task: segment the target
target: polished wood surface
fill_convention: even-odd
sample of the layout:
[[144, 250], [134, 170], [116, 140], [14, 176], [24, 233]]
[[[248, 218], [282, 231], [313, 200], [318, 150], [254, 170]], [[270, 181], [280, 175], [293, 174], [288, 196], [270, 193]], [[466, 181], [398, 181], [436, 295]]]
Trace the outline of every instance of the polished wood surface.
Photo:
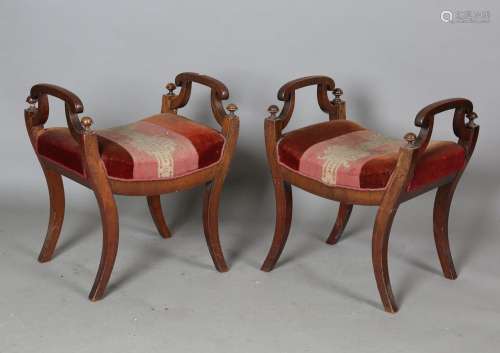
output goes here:
[[[187, 175], [170, 179], [154, 180], [124, 180], [109, 177], [100, 156], [97, 135], [92, 129], [93, 121], [92, 117], [77, 117], [83, 110], [83, 104], [75, 94], [59, 86], [48, 84], [38, 84], [33, 86], [27, 99], [29, 106], [25, 111], [25, 120], [30, 140], [34, 147], [38, 136], [43, 130], [49, 115], [48, 96], [53, 96], [64, 101], [67, 125], [72, 137], [80, 147], [83, 163], [83, 174], [72, 171], [39, 155], [39, 160], [45, 175], [48, 187], [50, 200], [50, 213], [48, 230], [39, 258], [41, 262], [50, 261], [54, 252], [64, 219], [64, 190], [61, 176], [67, 177], [93, 190], [100, 210], [103, 234], [101, 257], [96, 277], [89, 296], [90, 300], [95, 301], [103, 298], [112, 272], [118, 249], [119, 237], [118, 214], [114, 194], [146, 196], [150, 213], [161, 236], [167, 238], [171, 236], [161, 208], [160, 195], [167, 193], [188, 189], [198, 185], [205, 185], [203, 220], [205, 235], [210, 253], [217, 270], [223, 272], [229, 270], [223, 255], [219, 238], [218, 217], [221, 190], [236, 146], [239, 130], [239, 118], [235, 113], [237, 109], [236, 105], [230, 103], [225, 110], [221, 102], [229, 98], [229, 91], [223, 83], [211, 77], [194, 73], [180, 73], [175, 80], [177, 84], [171, 83], [167, 85], [168, 94], [163, 95], [161, 111], [174, 113], [188, 103], [193, 81], [211, 88], [210, 98], [211, 107], [215, 120], [221, 125], [221, 132], [226, 140], [220, 160], [215, 164]], [[174, 92], [178, 85], [182, 88], [178, 96]]]
[[283, 250], [287, 240], [290, 229], [292, 217], [293, 199], [290, 184], [285, 181], [280, 172], [280, 167], [275, 157], [277, 145], [277, 141], [279, 140], [281, 131], [281, 125], [276, 123], [279, 119], [276, 117], [277, 109], [276, 105], [268, 108], [270, 115], [265, 121], [265, 140], [267, 157], [272, 177], [275, 192], [276, 208], [276, 216], [274, 236], [272, 241], [271, 248], [260, 270], [268, 272], [273, 269]]
[[448, 228], [449, 212], [454, 192], [460, 178], [460, 176], [457, 176], [454, 181], [438, 188], [436, 194], [433, 212], [433, 226], [435, 242], [439, 260], [441, 265], [444, 276], [449, 279], [456, 279], [457, 275], [451, 253], [448, 234]]
[[291, 227], [293, 203], [292, 192], [290, 184], [281, 180], [275, 180], [273, 181], [274, 185], [276, 204], [276, 219], [274, 235], [270, 250], [261, 268], [262, 271], [269, 272], [274, 268], [285, 246]]
[[331, 245], [333, 245], [337, 243], [341, 237], [344, 230], [348, 222], [353, 208], [353, 204], [346, 204], [341, 202], [339, 206], [338, 214], [336, 220], [328, 238], [326, 242]]
[[34, 100], [39, 100], [43, 96], [48, 96], [48, 95], [56, 97], [62, 100], [69, 106], [72, 113], [82, 113], [84, 109], [83, 103], [81, 101], [79, 97], [72, 92], [66, 89], [56, 85], [43, 83], [41, 83], [33, 86], [30, 91], [30, 98]]
[[115, 200], [108, 180], [106, 170], [100, 156], [97, 135], [92, 131], [87, 130], [82, 136], [82, 152], [84, 159], [84, 168], [87, 177], [94, 192], [100, 210], [103, 234], [101, 257], [97, 274], [91, 291], [88, 298], [93, 301], [101, 299], [104, 295], [106, 287], [109, 281], [116, 257], [118, 248], [119, 232], [118, 213]]
[[[341, 98], [343, 91], [335, 86], [334, 80], [326, 76], [310, 76], [291, 81], [282, 86], [278, 92], [278, 99], [284, 103], [280, 114], [277, 105], [270, 106], [268, 110], [270, 114], [265, 120], [264, 124], [267, 158], [275, 189], [276, 201], [276, 220], [274, 237], [268, 254], [262, 266], [262, 271], [269, 271], [273, 269], [285, 245], [290, 229], [292, 196], [290, 184], [319, 196], [340, 202], [340, 206], [335, 224], [327, 240], [328, 244], [335, 244], [339, 239], [349, 220], [353, 205], [370, 205], [379, 206], [373, 229], [372, 244], [372, 263], [378, 289], [385, 311], [393, 313], [398, 310], [390, 282], [388, 262], [388, 248], [390, 231], [395, 215], [400, 204], [434, 188], [438, 188], [434, 208], [434, 235], [438, 254], [445, 277], [452, 279], [456, 277], [449, 246], [448, 231], [448, 217], [453, 194], [463, 170], [456, 174], [444, 177], [416, 191], [407, 192], [408, 184], [412, 178], [416, 164], [426, 149], [431, 139], [435, 114], [454, 109], [453, 130], [465, 152], [467, 162], [472, 156], [480, 128], [474, 121], [477, 117], [469, 100], [462, 98], [447, 99], [430, 104], [421, 110], [415, 118], [415, 125], [420, 128], [419, 134], [407, 133], [404, 137], [406, 144], [400, 148], [396, 166], [385, 189], [352, 189], [336, 186], [330, 186], [300, 174], [278, 163], [277, 144], [292, 116], [295, 104], [295, 90], [316, 84], [318, 103], [321, 109], [328, 114], [330, 120], [346, 119], [346, 104]], [[334, 98], [329, 102], [328, 92], [332, 93]]]
[[389, 180], [382, 200], [377, 213], [373, 230], [372, 243], [372, 261], [376, 281], [382, 302], [386, 311], [393, 313], [397, 312], [398, 308], [395, 301], [390, 281], [388, 265], [388, 245], [391, 227], [400, 202], [400, 198], [412, 177], [414, 165], [413, 163], [417, 148], [409, 139], [408, 144], [404, 147], [400, 148], [397, 164]]
[[222, 122], [222, 132], [226, 138], [226, 144], [223, 153], [223, 157], [219, 166], [219, 171], [213, 180], [205, 184], [203, 204], [203, 222], [205, 238], [213, 261], [217, 270], [221, 272], [225, 272], [229, 269], [224, 258], [219, 237], [219, 210], [220, 196], [224, 182], [231, 160], [229, 157], [233, 155], [235, 150], [237, 139], [239, 132], [239, 120], [235, 114], [237, 107], [233, 104], [227, 107], [230, 113]]
[[51, 260], [61, 231], [64, 218], [65, 206], [65, 199], [63, 182], [61, 175], [47, 168], [42, 165], [43, 172], [44, 172], [48, 188], [50, 201], [49, 222], [47, 232], [43, 246], [39, 255], [38, 260], [43, 263]]
[[147, 196], [147, 201], [150, 212], [157, 229], [160, 234], [163, 238], [171, 238], [171, 232], [167, 225], [162, 208], [160, 195], [153, 195], [151, 196]]

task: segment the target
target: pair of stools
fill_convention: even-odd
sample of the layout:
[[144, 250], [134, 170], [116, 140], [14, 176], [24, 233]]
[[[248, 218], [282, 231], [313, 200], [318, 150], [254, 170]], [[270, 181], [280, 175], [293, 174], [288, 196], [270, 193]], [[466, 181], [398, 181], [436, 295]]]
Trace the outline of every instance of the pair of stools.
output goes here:
[[[469, 100], [461, 98], [442, 100], [425, 107], [416, 116], [415, 125], [421, 128], [418, 136], [409, 132], [402, 141], [385, 137], [346, 119], [346, 108], [341, 89], [335, 87], [334, 80], [326, 76], [310, 76], [288, 82], [278, 90], [278, 99], [284, 103], [281, 113], [276, 105], [269, 106], [270, 116], [265, 119], [266, 150], [276, 196], [276, 220], [274, 236], [270, 250], [262, 266], [263, 271], [272, 271], [284, 248], [290, 228], [292, 215], [292, 185], [320, 196], [340, 202], [336, 222], [327, 240], [327, 244], [336, 244], [347, 223], [354, 204], [379, 206], [373, 231], [372, 246], [372, 260], [377, 286], [386, 312], [396, 312], [397, 308], [391, 288], [388, 269], [388, 243], [391, 226], [399, 204], [437, 187], [434, 209], [434, 236], [438, 255], [445, 277], [451, 279], [456, 278], [448, 241], [448, 217], [454, 190], [472, 154], [478, 137], [479, 127], [473, 121], [477, 117]], [[222, 273], [228, 270], [219, 240], [218, 215], [220, 194], [236, 145], [239, 129], [239, 119], [235, 114], [237, 106], [231, 103], [224, 109], [222, 101], [229, 99], [229, 91], [223, 83], [211, 77], [194, 73], [182, 73], [166, 86], [168, 93], [163, 96], [161, 113], [124, 126], [101, 130], [93, 130], [91, 117], [77, 117], [84, 109], [81, 100], [69, 90], [50, 84], [37, 84], [31, 88], [25, 118], [29, 136], [46, 178], [50, 199], [50, 215], [47, 233], [39, 258], [40, 263], [49, 261], [53, 255], [63, 222], [65, 203], [62, 175], [93, 190], [100, 209], [103, 231], [103, 242], [100, 264], [89, 298], [93, 301], [103, 298], [117, 254], [119, 236], [118, 215], [113, 194], [146, 196], [151, 215], [161, 236], [168, 239], [171, 235], [162, 212], [160, 195], [205, 184], [203, 207], [203, 223], [206, 240], [216, 269]], [[316, 86], [318, 103], [322, 111], [328, 114], [330, 120], [288, 132], [283, 132], [292, 116], [295, 103], [295, 91], [306, 86]], [[211, 108], [214, 118], [221, 127], [219, 131], [179, 115], [177, 111], [188, 103], [193, 82], [208, 86], [211, 91]], [[453, 128], [459, 142], [431, 141], [435, 114], [454, 109]], [[49, 113], [48, 95], [64, 100], [67, 128], [45, 128]], [[173, 93], [180, 85], [180, 93]]]

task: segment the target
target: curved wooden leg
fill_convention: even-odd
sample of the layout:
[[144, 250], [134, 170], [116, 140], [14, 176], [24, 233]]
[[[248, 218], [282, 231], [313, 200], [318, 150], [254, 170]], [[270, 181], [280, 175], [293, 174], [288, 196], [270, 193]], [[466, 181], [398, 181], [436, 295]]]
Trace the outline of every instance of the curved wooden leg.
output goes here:
[[220, 195], [224, 179], [218, 178], [207, 184], [204, 191], [203, 210], [203, 218], [204, 232], [210, 254], [214, 263], [216, 269], [220, 272], [227, 272], [229, 269], [224, 258], [219, 238], [218, 223], [218, 215], [219, 211]]
[[291, 224], [293, 203], [292, 198], [291, 185], [283, 181], [274, 179], [274, 183], [276, 202], [276, 216], [274, 236], [271, 247], [265, 260], [261, 268], [262, 271], [269, 272], [274, 268], [285, 246], [289, 233]]
[[331, 245], [336, 244], [340, 238], [347, 224], [350, 217], [352, 211], [353, 205], [342, 203], [340, 203], [337, 217], [336, 221], [326, 242]]
[[394, 207], [380, 207], [377, 213], [376, 219], [373, 232], [372, 245], [372, 259], [375, 277], [378, 289], [385, 311], [392, 313], [398, 312], [398, 308], [395, 301], [390, 282], [388, 266], [388, 244], [392, 223], [397, 209], [397, 205]]
[[46, 178], [50, 201], [50, 210], [49, 223], [44, 243], [38, 258], [38, 261], [43, 263], [51, 260], [60, 234], [64, 218], [65, 204], [64, 186], [61, 175], [51, 170], [46, 168], [42, 164], [42, 168]]
[[171, 238], [171, 233], [166, 223], [162, 209], [160, 195], [155, 195], [153, 196], [147, 196], [148, 207], [154, 222], [158, 231], [163, 238]]
[[109, 185], [101, 185], [94, 190], [95, 195], [99, 205], [101, 216], [103, 232], [103, 243], [100, 264], [92, 289], [89, 295], [89, 300], [96, 301], [100, 299], [104, 296], [106, 287], [111, 275], [117, 253], [119, 237], [118, 215], [115, 201], [110, 189]]
[[457, 276], [451, 254], [448, 233], [448, 221], [450, 208], [454, 192], [459, 179], [458, 175], [453, 182], [438, 188], [435, 199], [433, 217], [434, 238], [439, 259], [444, 276], [449, 279], [456, 279]]

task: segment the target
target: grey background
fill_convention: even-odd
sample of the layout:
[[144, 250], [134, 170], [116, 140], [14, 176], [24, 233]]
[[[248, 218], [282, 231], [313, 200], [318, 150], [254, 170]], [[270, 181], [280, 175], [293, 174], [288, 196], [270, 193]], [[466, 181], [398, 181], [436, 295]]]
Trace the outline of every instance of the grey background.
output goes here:
[[[1, 1], [0, 5], [0, 111], [3, 123], [0, 132], [0, 352], [172, 351], [177, 352], [369, 352], [498, 351], [500, 309], [498, 251], [499, 206], [498, 107], [500, 7], [496, 1], [441, 1], [431, 2], [381, 1], [370, 3], [339, 1], [181, 1], [119, 1]], [[450, 233], [459, 280], [450, 282], [442, 277], [432, 241], [432, 192], [401, 206], [391, 237], [390, 264], [393, 287], [402, 311], [394, 317], [382, 311], [371, 268], [370, 234], [376, 208], [356, 207], [343, 240], [333, 248], [324, 244], [336, 213], [338, 204], [295, 190], [294, 219], [289, 241], [277, 269], [268, 275], [258, 270], [270, 243], [274, 225], [274, 199], [264, 154], [263, 122], [268, 104], [276, 103], [276, 91], [287, 80], [310, 74], [329, 74], [344, 91], [350, 119], [395, 137], [416, 129], [412, 120], [419, 109], [436, 100], [460, 95], [472, 99], [482, 127], [476, 152], [458, 188], [451, 216]], [[214, 76], [228, 85], [232, 102], [240, 106], [241, 130], [237, 152], [223, 193], [221, 215], [221, 240], [232, 271], [221, 275], [214, 270], [201, 233], [201, 189], [163, 197], [164, 208], [175, 237], [163, 241], [156, 233], [143, 198], [118, 197], [121, 231], [120, 250], [106, 299], [93, 305], [86, 300], [98, 263], [100, 248], [100, 223], [93, 193], [70, 181], [66, 182], [67, 203], [65, 223], [54, 261], [40, 266], [36, 261], [48, 218], [48, 200], [44, 178], [25, 132], [23, 111], [30, 86], [37, 82], [56, 83], [76, 92], [85, 104], [85, 115], [93, 116], [96, 128], [106, 128], [158, 112], [165, 84], [181, 71], [194, 71]], [[314, 88], [298, 92], [297, 107], [290, 129], [326, 119], [316, 105]], [[488, 24], [445, 24], [440, 19], [441, 10], [489, 10], [492, 17]], [[190, 104], [182, 113], [215, 127], [209, 111], [207, 89], [196, 85]], [[450, 114], [437, 118], [434, 138], [453, 138]], [[48, 126], [64, 125], [62, 104], [54, 100]]]

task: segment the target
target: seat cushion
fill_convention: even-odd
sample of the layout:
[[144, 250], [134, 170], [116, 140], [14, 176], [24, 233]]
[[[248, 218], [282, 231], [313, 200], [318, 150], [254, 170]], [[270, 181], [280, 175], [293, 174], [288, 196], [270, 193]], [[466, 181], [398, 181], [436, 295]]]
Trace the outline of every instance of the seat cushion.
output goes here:
[[[397, 162], [399, 148], [405, 143], [402, 139], [395, 139], [389, 138], [349, 121], [342, 120], [322, 123], [313, 125], [285, 134], [278, 144], [278, 155], [280, 164], [301, 174], [331, 186], [339, 186], [355, 189], [378, 189], [385, 188]], [[436, 141], [430, 143], [417, 163], [414, 176], [407, 188], [411, 191], [416, 190], [447, 176], [454, 174], [465, 165], [465, 150], [455, 142], [441, 141]]]
[[[221, 156], [225, 141], [223, 135], [209, 127], [172, 113], [165, 113], [152, 116], [134, 123], [118, 127], [96, 131], [98, 137], [100, 153], [109, 177], [121, 179], [147, 180], [166, 179], [181, 176], [211, 165], [219, 161]], [[50, 128], [44, 130], [38, 137], [36, 146], [38, 154], [78, 173], [83, 174], [82, 157], [78, 143], [72, 138], [67, 128]]]

